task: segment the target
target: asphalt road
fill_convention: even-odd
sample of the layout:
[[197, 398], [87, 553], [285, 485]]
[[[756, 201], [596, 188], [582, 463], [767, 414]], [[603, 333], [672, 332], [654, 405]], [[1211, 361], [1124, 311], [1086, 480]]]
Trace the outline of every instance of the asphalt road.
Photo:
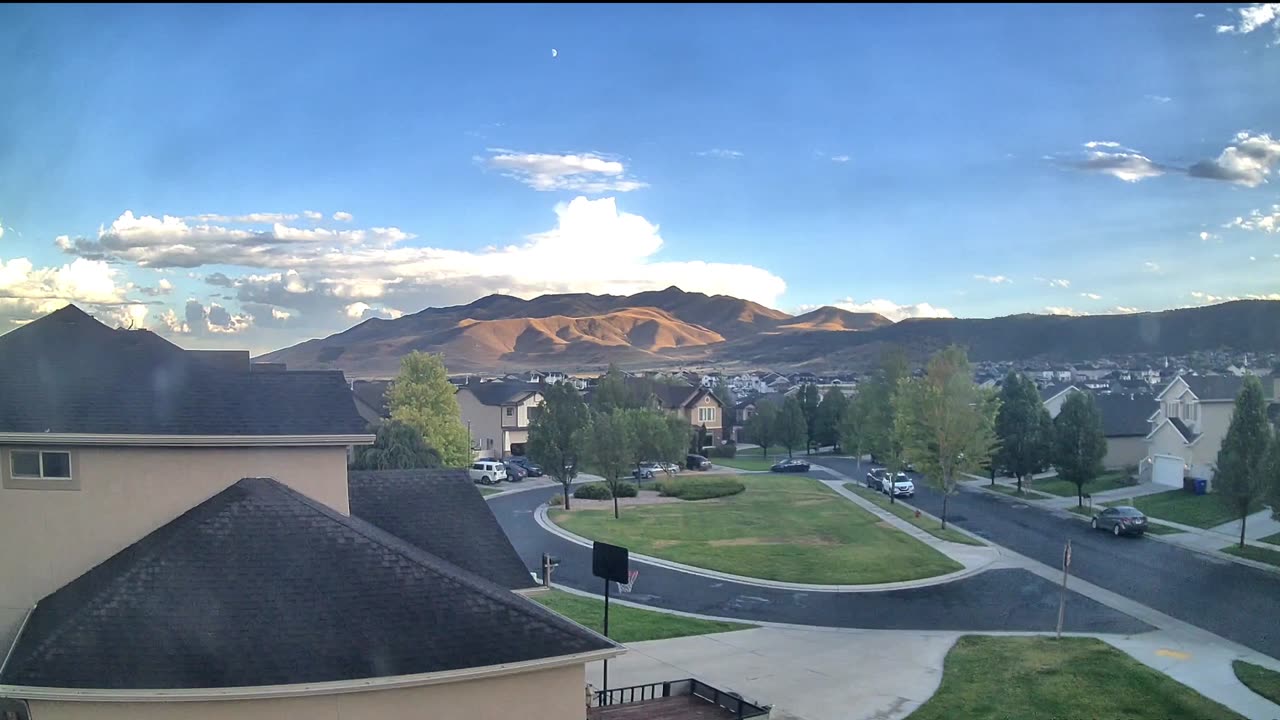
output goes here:
[[[1057, 585], [1022, 569], [1000, 569], [934, 587], [864, 593], [799, 592], [717, 580], [632, 561], [632, 569], [641, 571], [628, 600], [668, 609], [741, 619], [825, 626], [888, 629], [1002, 631], [1049, 631], [1056, 625], [1060, 589]], [[562, 562], [553, 575], [554, 582], [601, 595], [605, 583], [591, 575], [591, 550], [541, 529], [532, 513], [556, 490], [549, 488], [512, 494], [488, 502], [529, 569], [539, 569], [543, 551], [559, 556]], [[1072, 591], [1068, 597], [1066, 630], [1081, 632], [1134, 633], [1152, 629], [1149, 625]]]
[[[1276, 658], [1280, 658], [1280, 576], [1207, 556], [1149, 538], [1116, 538], [1076, 520], [1058, 517], [1030, 506], [1029, 502], [975, 490], [958, 492], [947, 502], [950, 522], [1012, 550], [1053, 567], [1060, 567], [1064, 543], [1070, 537], [1073, 547], [1072, 574], [1183, 621]], [[909, 502], [925, 511], [940, 515], [943, 498], [924, 481], [916, 477], [917, 496]], [[860, 481], [866, 471], [855, 460], [823, 457], [819, 463]]]

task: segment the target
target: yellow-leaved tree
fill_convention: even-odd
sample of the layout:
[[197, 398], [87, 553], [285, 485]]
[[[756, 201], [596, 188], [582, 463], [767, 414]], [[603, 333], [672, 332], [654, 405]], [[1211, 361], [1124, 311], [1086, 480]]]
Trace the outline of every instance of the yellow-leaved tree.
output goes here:
[[421, 433], [426, 443], [438, 452], [444, 467], [467, 467], [472, 459], [469, 434], [461, 419], [460, 409], [456, 397], [456, 389], [448, 380], [442, 356], [414, 351], [402, 359], [400, 372], [387, 393], [392, 420], [402, 422]]

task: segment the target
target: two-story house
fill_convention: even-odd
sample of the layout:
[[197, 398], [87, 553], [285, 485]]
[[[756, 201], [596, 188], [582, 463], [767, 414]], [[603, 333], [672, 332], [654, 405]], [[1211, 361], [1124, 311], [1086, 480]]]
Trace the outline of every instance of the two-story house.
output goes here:
[[[1141, 472], [1154, 482], [1180, 487], [1184, 476], [1211, 479], [1221, 445], [1231, 420], [1235, 400], [1243, 384], [1243, 378], [1234, 376], [1196, 376], [1184, 375], [1176, 378], [1155, 396], [1156, 407], [1148, 417], [1147, 456]], [[1270, 403], [1280, 402], [1274, 378], [1261, 378], [1265, 394]]]
[[658, 408], [677, 415], [687, 421], [693, 429], [705, 426], [711, 438], [721, 438], [724, 434], [724, 405], [711, 389], [698, 386], [678, 385], [657, 383], [653, 388], [654, 397]]
[[472, 446], [478, 457], [495, 457], [504, 458], [514, 455], [523, 455], [528, 436], [530, 422], [535, 418], [543, 401], [542, 386], [528, 383], [503, 381], [465, 386], [458, 390], [457, 397], [463, 423], [467, 425], [471, 436]]

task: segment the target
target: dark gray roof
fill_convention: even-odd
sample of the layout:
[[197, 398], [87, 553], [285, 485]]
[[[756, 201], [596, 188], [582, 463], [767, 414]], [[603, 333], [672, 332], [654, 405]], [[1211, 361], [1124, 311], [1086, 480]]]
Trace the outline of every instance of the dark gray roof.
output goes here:
[[471, 384], [461, 387], [458, 392], [465, 390], [471, 392], [481, 404], [492, 406], [516, 403], [534, 392], [542, 392], [541, 385], [522, 382], [497, 381], [482, 383]]
[[696, 394], [700, 392], [703, 388], [687, 385], [683, 385], [655, 382], [652, 387], [652, 392], [658, 400], [663, 408], [684, 407], [692, 401]]
[[245, 479], [203, 502], [39, 602], [19, 638], [0, 684], [72, 688], [129, 689], [207, 688], [319, 682], [433, 672], [554, 657], [615, 647], [612, 642], [480, 577], [460, 569], [359, 519], [347, 517], [270, 479]]
[[365, 405], [382, 418], [390, 418], [390, 412], [386, 392], [391, 384], [391, 381], [371, 381], [357, 380], [352, 383], [352, 392], [358, 401]]
[[1109, 437], [1146, 436], [1151, 428], [1148, 419], [1158, 406], [1150, 395], [1109, 394], [1095, 396], [1096, 405], [1101, 415], [1104, 434]]
[[1200, 435], [1192, 431], [1181, 418], [1173, 417], [1168, 420], [1183, 437], [1188, 443], [1194, 440]]
[[1039, 390], [1042, 401], [1047, 401], [1071, 387], [1076, 387], [1075, 383], [1064, 383], [1049, 385]]
[[[1186, 375], [1181, 377], [1200, 401], [1215, 400], [1234, 400], [1242, 388], [1244, 378], [1230, 375], [1226, 376], [1194, 376]], [[1264, 386], [1264, 396], [1271, 397], [1271, 384], [1273, 378], [1259, 378]]]
[[0, 430], [11, 432], [152, 435], [338, 435], [366, 433], [366, 424], [358, 414], [341, 371], [252, 372], [247, 362], [237, 371], [180, 348], [147, 331], [112, 330], [73, 306], [68, 306], [0, 337]]
[[414, 470], [352, 471], [348, 473], [349, 498], [352, 514], [455, 565], [510, 589], [530, 588], [535, 585], [529, 572], [465, 470], [455, 469], [418, 469]]

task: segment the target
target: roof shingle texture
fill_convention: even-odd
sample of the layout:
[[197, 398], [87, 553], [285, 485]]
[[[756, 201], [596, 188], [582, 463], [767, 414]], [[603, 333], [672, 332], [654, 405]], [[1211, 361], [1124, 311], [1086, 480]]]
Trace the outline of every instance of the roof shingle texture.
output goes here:
[[38, 603], [16, 645], [0, 684], [71, 688], [128, 689], [210, 688], [322, 682], [434, 672], [532, 660], [616, 647], [610, 641], [476, 575], [460, 569], [361, 520], [342, 515], [270, 479], [243, 479], [132, 545]]
[[1148, 418], [1159, 406], [1151, 395], [1108, 394], [1095, 396], [1095, 401], [1102, 419], [1104, 433], [1107, 437], [1146, 436], [1151, 428]]
[[496, 381], [492, 382], [469, 384], [462, 387], [459, 391], [467, 390], [471, 392], [482, 405], [492, 406], [515, 403], [531, 393], [541, 392], [542, 388], [536, 384], [517, 382]]

